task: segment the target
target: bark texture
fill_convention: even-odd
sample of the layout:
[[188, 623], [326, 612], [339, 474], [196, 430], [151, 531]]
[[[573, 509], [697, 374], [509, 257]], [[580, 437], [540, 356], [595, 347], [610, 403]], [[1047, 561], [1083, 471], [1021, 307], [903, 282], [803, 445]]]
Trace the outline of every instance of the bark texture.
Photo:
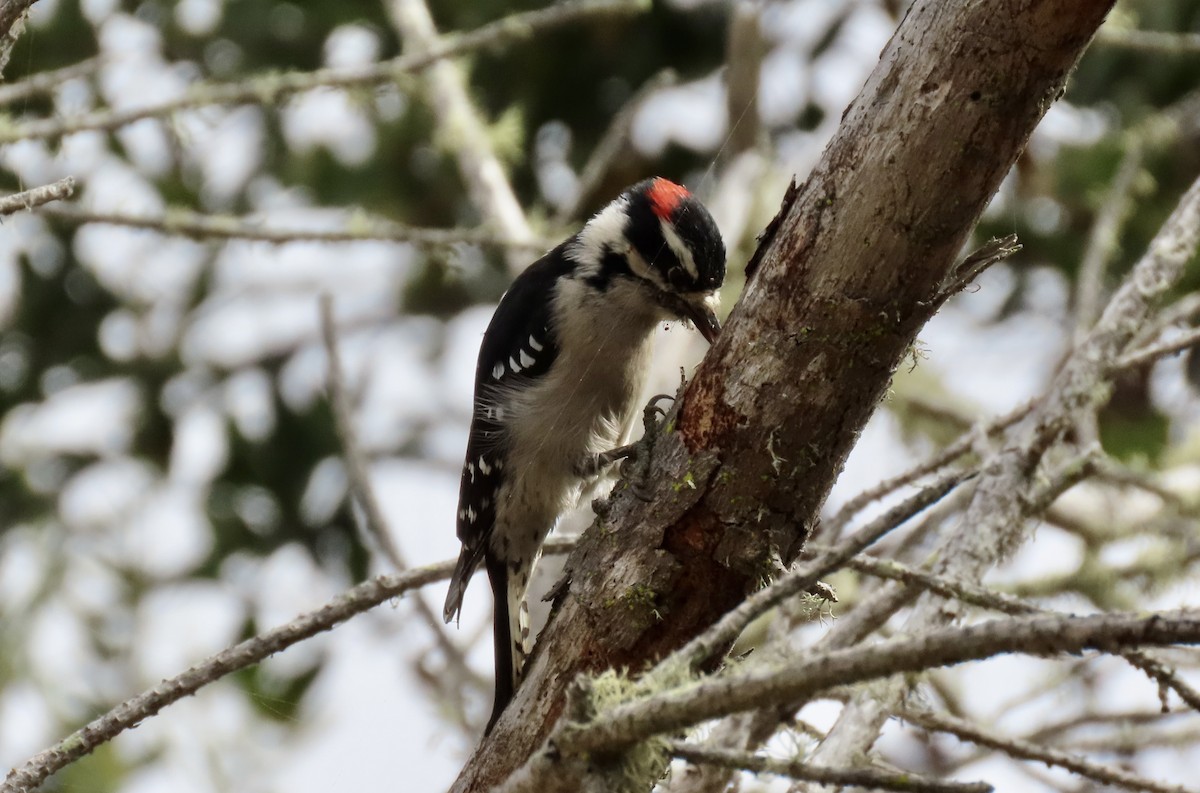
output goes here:
[[747, 289], [652, 454], [655, 499], [644, 503], [623, 492], [589, 530], [568, 563], [568, 580], [557, 594], [557, 602], [516, 698], [461, 774], [453, 791], [485, 791], [506, 779], [544, 742], [565, 710], [567, 689], [578, 675], [616, 667], [638, 672], [714, 623], [802, 546], [849, 451], [923, 324], [958, 285], [954, 264], [973, 227], [1114, 0], [990, 0], [970, 3], [918, 0], [900, 26], [816, 167], [801, 186], [791, 189], [750, 264]]

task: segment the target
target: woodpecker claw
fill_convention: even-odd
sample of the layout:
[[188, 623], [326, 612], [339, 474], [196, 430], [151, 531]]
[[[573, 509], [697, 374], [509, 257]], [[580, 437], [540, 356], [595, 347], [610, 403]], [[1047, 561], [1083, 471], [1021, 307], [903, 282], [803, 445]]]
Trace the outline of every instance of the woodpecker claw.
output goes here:
[[643, 483], [630, 483], [629, 488], [633, 495], [641, 501], [645, 503], [653, 501], [654, 491]]
[[633, 447], [622, 467], [621, 473], [633, 495], [643, 502], [648, 502], [653, 499], [654, 491], [650, 478], [650, 463], [663, 420], [668, 416], [667, 411], [658, 404], [665, 400], [676, 401], [676, 395], [666, 394], [657, 394], [650, 399], [643, 410], [643, 436]]

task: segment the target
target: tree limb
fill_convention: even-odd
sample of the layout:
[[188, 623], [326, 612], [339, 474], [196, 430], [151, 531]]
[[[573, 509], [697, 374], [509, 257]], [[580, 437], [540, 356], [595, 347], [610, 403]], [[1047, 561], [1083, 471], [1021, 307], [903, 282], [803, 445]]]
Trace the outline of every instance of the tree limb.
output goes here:
[[867, 768], [836, 769], [817, 766], [797, 760], [782, 760], [740, 752], [696, 746], [678, 741], [671, 743], [669, 750], [672, 755], [693, 764], [704, 764], [761, 774], [768, 774], [800, 780], [843, 786], [865, 787], [874, 790], [900, 791], [904, 793], [990, 793], [994, 787], [985, 783], [945, 782], [907, 773], [893, 773]]
[[73, 195], [76, 185], [75, 177], [66, 177], [53, 183], [6, 196], [0, 197], [0, 216], [12, 214], [24, 210], [29, 210], [47, 203], [66, 199]]
[[832, 686], [841, 686], [886, 676], [983, 659], [999, 654], [1019, 652], [1043, 657], [1092, 649], [1110, 653], [1147, 645], [1200, 644], [1200, 610], [1182, 610], [1149, 616], [1121, 614], [1087, 616], [1041, 615], [989, 621], [965, 627], [942, 628], [921, 635], [810, 655], [780, 669], [766, 663], [744, 672], [734, 672], [680, 690], [649, 696], [612, 708], [587, 724], [565, 723], [556, 733], [552, 741], [558, 752], [571, 753], [617, 751], [652, 736], [682, 729], [724, 714], [808, 698]]
[[343, 228], [326, 230], [273, 223], [269, 217], [245, 217], [206, 214], [178, 208], [170, 208], [158, 216], [89, 211], [73, 205], [41, 208], [41, 214], [80, 224], [103, 224], [150, 230], [197, 240], [243, 240], [280, 244], [299, 242], [324, 242], [333, 243], [375, 241], [404, 243], [423, 248], [436, 248], [464, 244], [487, 246], [513, 247], [526, 252], [547, 249], [549, 241], [540, 239], [517, 241], [486, 229], [414, 227], [380, 219], [351, 214]]
[[906, 708], [899, 714], [902, 719], [924, 729], [950, 733], [961, 739], [998, 751], [1015, 758], [1035, 761], [1062, 768], [1104, 785], [1111, 785], [1134, 791], [1152, 791], [1156, 793], [1195, 793], [1184, 787], [1154, 781], [1119, 768], [1102, 765], [1062, 751], [1037, 745], [1025, 740], [1003, 736], [965, 720], [916, 708]]

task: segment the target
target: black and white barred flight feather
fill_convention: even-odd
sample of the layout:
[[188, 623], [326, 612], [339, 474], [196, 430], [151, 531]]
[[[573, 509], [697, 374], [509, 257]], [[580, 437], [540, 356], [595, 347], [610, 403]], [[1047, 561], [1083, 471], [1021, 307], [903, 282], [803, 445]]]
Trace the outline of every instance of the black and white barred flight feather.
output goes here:
[[690, 319], [710, 342], [719, 330], [714, 311], [725, 270], [725, 249], [711, 215], [685, 188], [658, 177], [636, 184], [594, 216], [579, 233], [543, 256], [520, 275], [504, 295], [484, 335], [477, 364], [475, 401], [460, 489], [456, 532], [463, 545], [444, 608], [447, 623], [458, 616], [468, 581], [482, 563], [487, 571], [495, 603], [496, 696], [488, 732], [512, 697], [531, 647], [525, 593], [543, 541], [560, 516], [589, 495], [596, 482], [580, 473], [587, 461], [628, 441], [648, 367], [650, 342], [655, 324], [668, 319]]

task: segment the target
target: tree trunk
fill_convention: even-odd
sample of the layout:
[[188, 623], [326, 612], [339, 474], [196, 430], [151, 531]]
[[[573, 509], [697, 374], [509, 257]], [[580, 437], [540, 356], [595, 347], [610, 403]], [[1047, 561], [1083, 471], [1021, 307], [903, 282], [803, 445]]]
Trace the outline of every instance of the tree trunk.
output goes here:
[[566, 566], [569, 576], [515, 699], [461, 774], [453, 791], [484, 791], [506, 779], [541, 746], [564, 713], [567, 688], [577, 676], [613, 668], [640, 671], [712, 624], [799, 550], [850, 450], [924, 323], [955, 287], [955, 261], [980, 215], [1106, 14], [1114, 0], [992, 0], [969, 3], [918, 0], [900, 26], [816, 167], [801, 187], [791, 189], [749, 266], [746, 291], [653, 451], [654, 499], [645, 503], [624, 491], [588, 531]]

